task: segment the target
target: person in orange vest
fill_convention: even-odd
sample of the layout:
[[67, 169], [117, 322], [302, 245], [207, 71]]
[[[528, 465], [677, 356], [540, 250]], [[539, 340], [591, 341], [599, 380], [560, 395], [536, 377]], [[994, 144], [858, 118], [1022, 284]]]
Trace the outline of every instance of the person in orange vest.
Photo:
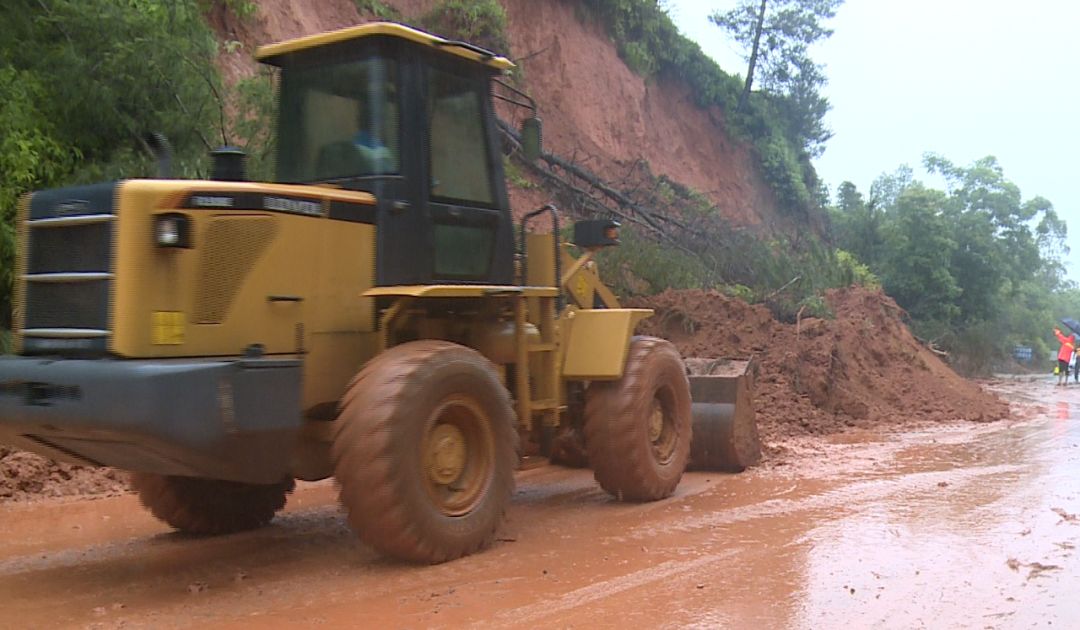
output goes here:
[[1058, 386], [1067, 385], [1069, 372], [1069, 363], [1076, 346], [1076, 334], [1070, 334], [1067, 338], [1059, 329], [1055, 328], [1054, 333], [1061, 344], [1057, 357], [1058, 367], [1056, 371], [1058, 378]]

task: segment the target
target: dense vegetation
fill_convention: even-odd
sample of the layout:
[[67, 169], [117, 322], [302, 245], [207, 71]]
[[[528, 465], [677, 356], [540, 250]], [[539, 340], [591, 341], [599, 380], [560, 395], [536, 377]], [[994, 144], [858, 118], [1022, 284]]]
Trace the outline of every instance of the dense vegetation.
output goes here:
[[881, 280], [884, 290], [909, 312], [915, 333], [957, 354], [964, 368], [982, 372], [1004, 357], [1015, 344], [1032, 346], [1038, 358], [1047, 356], [1056, 317], [1080, 314], [1080, 296], [1065, 278], [1062, 260], [1066, 227], [1049, 201], [1039, 196], [1023, 201], [1019, 188], [1007, 179], [995, 158], [989, 156], [963, 168], [939, 156], [928, 154], [923, 161], [928, 172], [944, 179], [946, 190], [936, 190], [914, 179], [910, 168], [903, 167], [895, 173], [881, 176], [872, 186], [867, 199], [848, 181], [838, 188], [836, 205], [831, 210], [836, 243], [856, 254]]
[[218, 135], [220, 85], [212, 65], [217, 45], [203, 18], [204, 5], [195, 0], [160, 2], [149, 0], [9, 0], [0, 9], [0, 227], [0, 317], [8, 318], [12, 262], [13, 218], [17, 196], [32, 189], [91, 181], [123, 175], [148, 175], [154, 171], [142, 134], [159, 130], [174, 142], [177, 170], [185, 175], [198, 172], [199, 157]]
[[[154, 175], [155, 167], [144, 134], [162, 131], [174, 147], [173, 175], [184, 177], [205, 175], [207, 149], [238, 140], [235, 134], [265, 132], [265, 125], [246, 119], [247, 103], [271, 100], [265, 84], [240, 85], [236, 92], [225, 92], [213, 63], [220, 48], [203, 15], [216, 3], [205, 0], [7, 0], [0, 5], [0, 330], [9, 326], [15, 207], [19, 196], [30, 190], [123, 177]], [[255, 5], [241, 0], [218, 0], [217, 4], [240, 15], [250, 14]], [[234, 111], [235, 121], [226, 121], [226, 111]]]

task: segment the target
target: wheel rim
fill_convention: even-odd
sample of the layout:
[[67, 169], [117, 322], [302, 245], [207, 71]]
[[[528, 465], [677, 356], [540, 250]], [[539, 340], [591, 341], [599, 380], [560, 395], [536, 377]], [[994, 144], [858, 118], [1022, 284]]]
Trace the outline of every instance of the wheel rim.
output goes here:
[[445, 399], [432, 413], [422, 446], [423, 464], [423, 477], [428, 495], [443, 514], [449, 516], [461, 516], [473, 510], [486, 494], [494, 469], [494, 438], [489, 417], [475, 400], [462, 395], [453, 395]]
[[651, 408], [648, 413], [648, 434], [653, 455], [658, 463], [665, 464], [671, 460], [675, 453], [678, 435], [674, 416], [672, 412], [671, 395], [667, 390], [662, 389], [657, 392], [652, 400]]

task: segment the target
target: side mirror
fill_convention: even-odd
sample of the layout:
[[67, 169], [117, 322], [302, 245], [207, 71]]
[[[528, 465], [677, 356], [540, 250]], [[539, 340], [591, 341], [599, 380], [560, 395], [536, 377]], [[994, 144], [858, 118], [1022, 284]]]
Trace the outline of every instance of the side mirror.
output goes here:
[[521, 128], [521, 144], [525, 159], [532, 163], [542, 156], [542, 121], [537, 117], [531, 117], [522, 121]]

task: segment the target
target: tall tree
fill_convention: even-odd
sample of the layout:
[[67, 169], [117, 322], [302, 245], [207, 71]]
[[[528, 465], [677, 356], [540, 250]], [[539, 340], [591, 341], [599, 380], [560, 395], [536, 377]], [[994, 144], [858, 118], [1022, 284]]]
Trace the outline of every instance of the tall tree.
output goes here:
[[[810, 60], [808, 49], [811, 44], [833, 33], [823, 25], [825, 20], [832, 18], [843, 0], [740, 0], [739, 6], [725, 13], [714, 12], [709, 20], [728, 31], [743, 48], [748, 67], [739, 104], [744, 109], [760, 66], [761, 83], [767, 89], [787, 94], [799, 77], [818, 88], [825, 82], [818, 66]], [[817, 72], [807, 72], [807, 68], [816, 68]]]
[[876, 267], [879, 261], [883, 236], [882, 231], [884, 216], [882, 210], [871, 203], [867, 203], [852, 181], [845, 181], [839, 185], [837, 193], [837, 204], [830, 211], [835, 241], [840, 248], [853, 253], [858, 260], [872, 268]]

